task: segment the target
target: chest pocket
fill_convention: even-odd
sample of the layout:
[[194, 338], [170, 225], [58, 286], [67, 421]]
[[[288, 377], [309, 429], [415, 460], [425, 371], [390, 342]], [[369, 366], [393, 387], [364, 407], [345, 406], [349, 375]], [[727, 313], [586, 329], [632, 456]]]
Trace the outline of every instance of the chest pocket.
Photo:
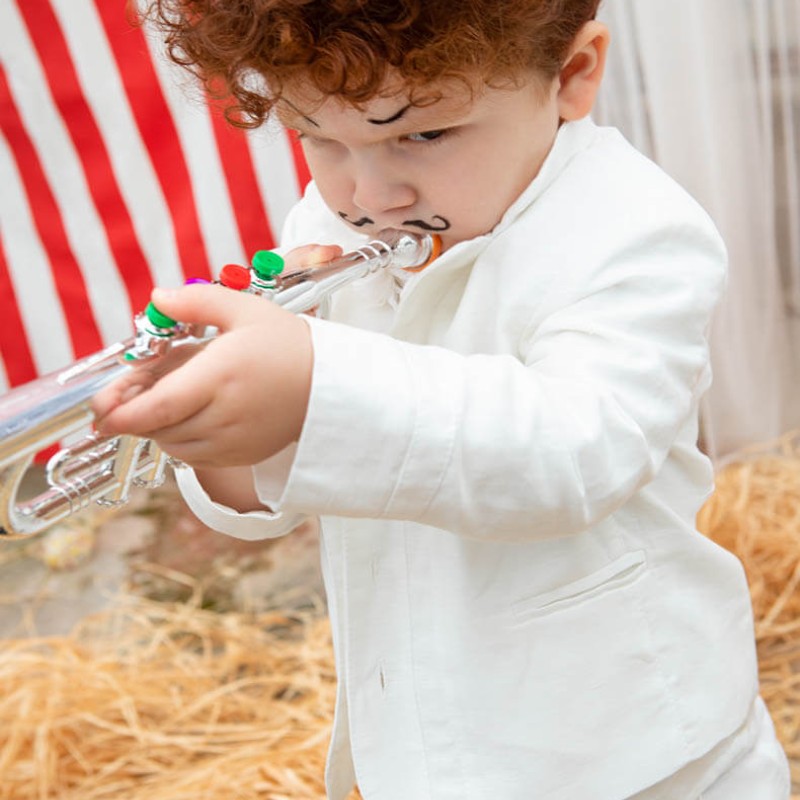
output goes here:
[[515, 602], [511, 609], [515, 622], [520, 623], [528, 619], [554, 613], [587, 601], [594, 597], [628, 585], [635, 581], [644, 573], [646, 566], [646, 556], [644, 551], [640, 550], [624, 554], [593, 573], [549, 591]]

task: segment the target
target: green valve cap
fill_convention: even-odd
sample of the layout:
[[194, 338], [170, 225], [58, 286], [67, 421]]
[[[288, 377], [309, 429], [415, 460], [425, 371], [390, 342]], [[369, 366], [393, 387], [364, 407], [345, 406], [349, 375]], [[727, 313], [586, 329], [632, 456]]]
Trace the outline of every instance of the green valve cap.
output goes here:
[[145, 314], [150, 323], [159, 328], [170, 328], [175, 327], [178, 323], [176, 321], [160, 312], [151, 301], [145, 309]]
[[275, 252], [267, 250], [259, 250], [253, 256], [251, 262], [253, 269], [260, 278], [266, 280], [273, 278], [281, 273], [284, 267], [284, 259]]

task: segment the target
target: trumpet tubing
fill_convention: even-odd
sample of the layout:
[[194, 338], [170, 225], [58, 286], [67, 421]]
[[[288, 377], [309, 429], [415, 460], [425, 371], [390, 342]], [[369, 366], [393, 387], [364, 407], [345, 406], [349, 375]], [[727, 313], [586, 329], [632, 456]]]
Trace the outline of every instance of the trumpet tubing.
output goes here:
[[[93, 423], [92, 399], [99, 390], [136, 366], [137, 362], [168, 357], [169, 353], [186, 346], [202, 346], [214, 337], [215, 331], [202, 330], [168, 319], [151, 307], [135, 318], [135, 335], [58, 371], [16, 388], [0, 398], [0, 540], [31, 536], [94, 503], [110, 506], [126, 503], [132, 486], [156, 487], [162, 483], [171, 460], [153, 441], [130, 436], [103, 437], [96, 433], [80, 436]], [[230, 287], [259, 294], [296, 314], [317, 307], [339, 288], [388, 266], [412, 270], [422, 268], [439, 254], [437, 238], [386, 229], [365, 246], [322, 265], [281, 275], [281, 264], [276, 254], [256, 254], [251, 271], [229, 275]], [[29, 498], [20, 497], [23, 483], [37, 453], [50, 446], [77, 436], [81, 438], [58, 451], [45, 465], [46, 490]]]

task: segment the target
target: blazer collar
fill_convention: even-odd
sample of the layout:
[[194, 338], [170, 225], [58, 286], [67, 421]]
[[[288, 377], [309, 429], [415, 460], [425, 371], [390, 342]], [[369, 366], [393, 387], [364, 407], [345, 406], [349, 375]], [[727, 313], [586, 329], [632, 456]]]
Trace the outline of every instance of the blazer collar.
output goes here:
[[522, 193], [509, 207], [495, 228], [490, 232], [491, 237], [503, 232], [508, 227], [551, 186], [572, 159], [587, 148], [598, 135], [598, 128], [590, 118], [586, 118], [577, 121], [564, 123], [559, 128], [552, 146], [539, 171], [532, 181]]

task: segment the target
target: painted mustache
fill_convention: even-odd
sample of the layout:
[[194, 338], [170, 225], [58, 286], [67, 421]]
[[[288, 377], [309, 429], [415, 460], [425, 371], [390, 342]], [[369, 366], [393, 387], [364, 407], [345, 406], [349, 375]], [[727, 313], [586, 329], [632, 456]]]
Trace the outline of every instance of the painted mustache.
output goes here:
[[350, 224], [356, 227], [361, 227], [368, 224], [374, 224], [374, 222], [371, 218], [367, 217], [362, 217], [357, 220], [350, 219], [346, 213], [342, 211], [338, 212], [339, 216]]
[[439, 220], [439, 223], [435, 225], [423, 220], [405, 220], [402, 225], [418, 227], [423, 230], [433, 232], [439, 232], [448, 230], [451, 226], [450, 221], [439, 215], [434, 215], [431, 220]]
[[[434, 215], [431, 221], [438, 221], [436, 224], [419, 219], [402, 221], [404, 226], [417, 227], [424, 231], [435, 232], [447, 231], [451, 226], [451, 223], [445, 218], [439, 215]], [[339, 211], [339, 216], [350, 224], [356, 227], [362, 227], [369, 224], [374, 224], [374, 220], [368, 217], [362, 217], [356, 220], [350, 219], [346, 213]]]

